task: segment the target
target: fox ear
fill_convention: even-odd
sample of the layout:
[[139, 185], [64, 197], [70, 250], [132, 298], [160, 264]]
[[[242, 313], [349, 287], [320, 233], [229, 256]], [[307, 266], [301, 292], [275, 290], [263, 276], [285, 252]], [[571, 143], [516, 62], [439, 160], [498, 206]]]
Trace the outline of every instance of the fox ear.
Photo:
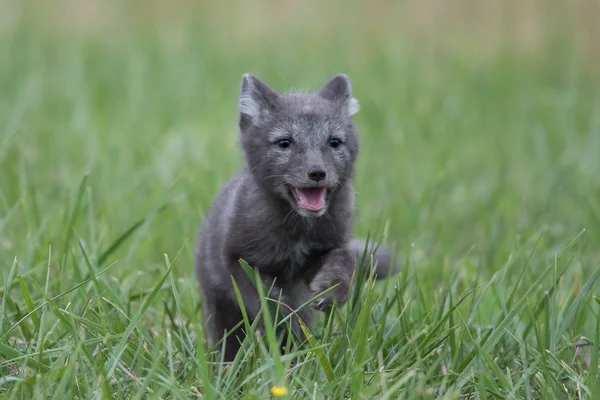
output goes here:
[[317, 92], [318, 95], [330, 101], [335, 102], [343, 106], [348, 115], [351, 116], [357, 113], [360, 108], [358, 101], [352, 95], [352, 88], [350, 80], [348, 76], [343, 74], [336, 75], [321, 87]]
[[255, 121], [263, 115], [270, 113], [276, 108], [279, 100], [279, 94], [262, 81], [250, 74], [243, 74], [239, 104], [240, 119], [248, 122]]

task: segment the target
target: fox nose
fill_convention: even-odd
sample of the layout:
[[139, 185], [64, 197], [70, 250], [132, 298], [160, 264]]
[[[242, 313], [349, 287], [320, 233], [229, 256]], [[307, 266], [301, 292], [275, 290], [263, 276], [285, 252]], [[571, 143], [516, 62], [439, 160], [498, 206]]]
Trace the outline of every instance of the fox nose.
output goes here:
[[308, 175], [310, 180], [317, 182], [325, 179], [326, 175], [326, 170], [320, 167], [314, 167], [309, 170]]

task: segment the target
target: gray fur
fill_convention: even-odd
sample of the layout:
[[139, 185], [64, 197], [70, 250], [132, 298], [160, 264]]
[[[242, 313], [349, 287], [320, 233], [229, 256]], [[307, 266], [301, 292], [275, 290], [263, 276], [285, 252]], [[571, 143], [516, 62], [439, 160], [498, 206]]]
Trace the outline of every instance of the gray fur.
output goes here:
[[[240, 99], [239, 129], [247, 168], [227, 183], [217, 197], [202, 227], [196, 255], [196, 269], [212, 339], [216, 342], [242, 318], [231, 280], [234, 279], [240, 291], [249, 317], [254, 320], [260, 309], [260, 301], [256, 290], [239, 264], [240, 258], [258, 270], [265, 286], [274, 288], [271, 297], [277, 298], [281, 292], [281, 301], [295, 310], [315, 295], [337, 284], [336, 288], [321, 298], [311, 307], [305, 307], [297, 313], [309, 327], [314, 319], [314, 312], [336, 303], [341, 306], [347, 301], [352, 275], [365, 247], [365, 241], [350, 238], [354, 206], [354, 171], [360, 145], [359, 134], [350, 116], [358, 110], [358, 103], [352, 96], [351, 83], [346, 75], [336, 75], [315, 93], [281, 95], [251, 74], [243, 77]], [[308, 211], [300, 206], [291, 188], [323, 187], [326, 191], [324, 206], [316, 212]], [[226, 339], [225, 361], [233, 360], [245, 333], [239, 328]], [[390, 264], [390, 256], [380, 249], [375, 256], [377, 278], [386, 277]], [[308, 178], [310, 168], [320, 168], [326, 172], [326, 178], [317, 182]], [[291, 140], [288, 148], [281, 148], [278, 142], [283, 139]], [[295, 334], [301, 334], [297, 320], [292, 325]], [[336, 148], [329, 142], [334, 137], [342, 143]], [[281, 307], [281, 314], [288, 315], [287, 307]]]

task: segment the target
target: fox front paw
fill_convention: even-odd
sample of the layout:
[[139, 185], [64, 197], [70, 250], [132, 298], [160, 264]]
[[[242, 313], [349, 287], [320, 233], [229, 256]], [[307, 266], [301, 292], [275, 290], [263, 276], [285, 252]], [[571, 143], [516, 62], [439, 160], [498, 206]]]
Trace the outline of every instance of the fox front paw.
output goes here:
[[[310, 286], [313, 296], [321, 295], [313, 302], [313, 307], [321, 311], [328, 311], [333, 305], [341, 306], [345, 304], [348, 298], [349, 292], [349, 283], [344, 280], [329, 274], [318, 274], [311, 283]], [[321, 294], [326, 291], [328, 291], [324, 294]]]

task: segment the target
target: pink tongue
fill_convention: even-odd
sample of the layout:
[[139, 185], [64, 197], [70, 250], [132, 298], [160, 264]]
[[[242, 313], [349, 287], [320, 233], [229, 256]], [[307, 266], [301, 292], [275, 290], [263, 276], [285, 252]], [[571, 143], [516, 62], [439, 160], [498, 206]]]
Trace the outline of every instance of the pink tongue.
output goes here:
[[317, 211], [323, 208], [325, 200], [325, 188], [297, 188], [296, 191], [299, 201], [300, 205], [305, 208], [312, 211]]

